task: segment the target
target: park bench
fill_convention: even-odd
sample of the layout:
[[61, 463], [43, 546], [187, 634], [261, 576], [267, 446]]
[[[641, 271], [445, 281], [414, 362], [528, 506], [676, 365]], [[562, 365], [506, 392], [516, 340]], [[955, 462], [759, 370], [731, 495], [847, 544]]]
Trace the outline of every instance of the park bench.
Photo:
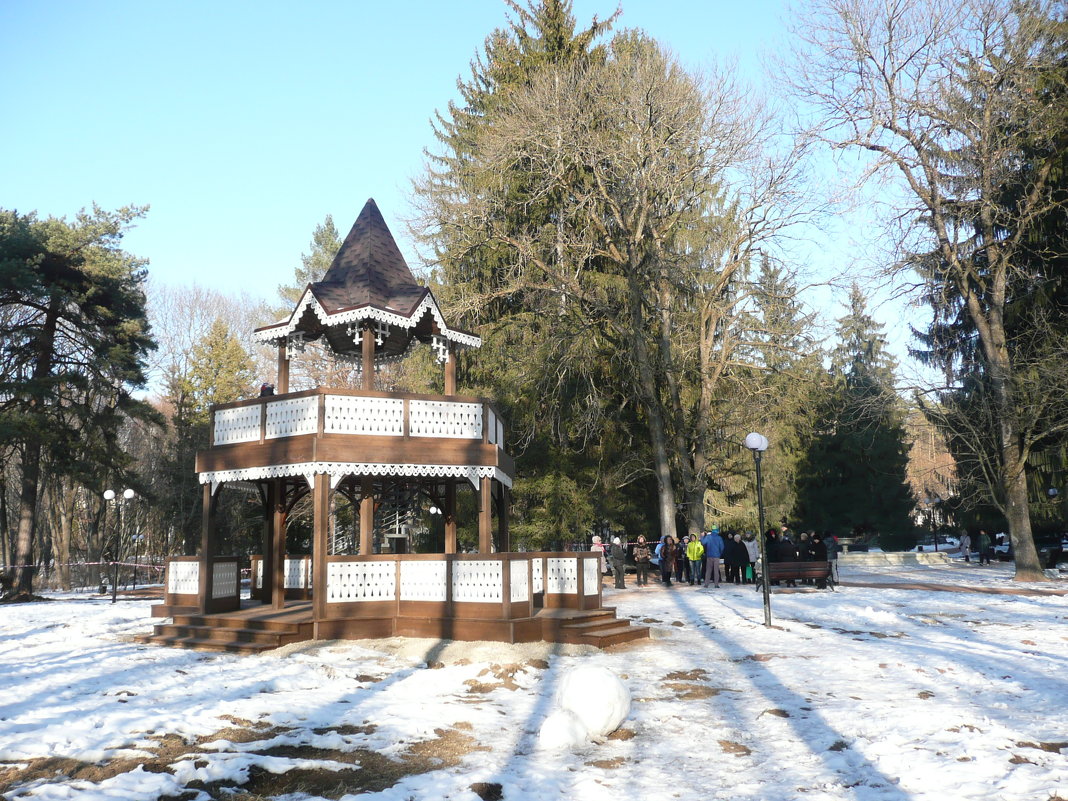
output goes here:
[[769, 581], [773, 582], [777, 581], [813, 579], [817, 582], [824, 582], [833, 592], [834, 586], [830, 561], [806, 561], [804, 562], [772, 562], [768, 564], [769, 576]]

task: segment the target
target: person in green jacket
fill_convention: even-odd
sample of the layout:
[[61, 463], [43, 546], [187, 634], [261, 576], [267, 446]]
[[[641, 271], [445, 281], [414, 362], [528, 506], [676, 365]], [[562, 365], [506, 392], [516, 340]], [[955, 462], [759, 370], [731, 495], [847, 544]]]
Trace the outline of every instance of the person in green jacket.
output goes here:
[[697, 537], [693, 536], [687, 544], [686, 549], [686, 556], [691, 565], [689, 584], [694, 586], [695, 582], [695, 578], [698, 578], [697, 584], [700, 585], [699, 575], [700, 575], [701, 560], [704, 554], [704, 547]]
[[979, 564], [983, 566], [984, 562], [988, 565], [992, 564], [992, 541], [988, 533], [984, 530], [980, 529], [977, 539], [977, 543], [979, 555]]

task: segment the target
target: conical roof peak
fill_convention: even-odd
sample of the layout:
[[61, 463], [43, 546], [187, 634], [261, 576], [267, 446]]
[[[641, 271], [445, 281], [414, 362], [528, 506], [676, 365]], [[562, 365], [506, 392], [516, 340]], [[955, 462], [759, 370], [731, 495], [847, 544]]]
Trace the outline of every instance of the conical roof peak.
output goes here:
[[416, 281], [401, 253], [375, 201], [372, 197], [367, 201], [322, 280], [311, 285], [313, 292], [325, 310], [331, 314], [343, 309], [366, 305], [371, 305], [408, 316], [421, 301], [427, 290]]

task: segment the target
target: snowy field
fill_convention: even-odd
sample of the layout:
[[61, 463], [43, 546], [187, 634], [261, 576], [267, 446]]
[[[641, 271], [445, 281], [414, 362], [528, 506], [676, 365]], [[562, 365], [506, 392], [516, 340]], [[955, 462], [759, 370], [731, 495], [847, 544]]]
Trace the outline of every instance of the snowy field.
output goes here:
[[[1008, 568], [954, 565], [843, 570], [843, 581], [894, 582], [894, 587], [844, 586], [837, 591], [772, 592], [774, 628], [764, 628], [760, 594], [750, 588], [605, 590], [606, 604], [652, 629], [653, 639], [604, 652], [576, 646], [471, 644], [421, 640], [302, 643], [260, 656], [216, 655], [134, 644], [130, 637], [150, 631], [149, 602], [58, 598], [50, 602], [0, 607], [0, 794], [6, 799], [258, 799], [507, 799], [723, 799], [901, 801], [1045, 801], [1068, 797], [1068, 597], [983, 592], [1014, 587]], [[554, 707], [554, 688], [577, 665], [602, 665], [622, 677], [634, 700], [627, 720], [609, 739], [564, 754], [539, 751], [537, 730]], [[956, 586], [955, 592], [929, 590], [926, 585]]]

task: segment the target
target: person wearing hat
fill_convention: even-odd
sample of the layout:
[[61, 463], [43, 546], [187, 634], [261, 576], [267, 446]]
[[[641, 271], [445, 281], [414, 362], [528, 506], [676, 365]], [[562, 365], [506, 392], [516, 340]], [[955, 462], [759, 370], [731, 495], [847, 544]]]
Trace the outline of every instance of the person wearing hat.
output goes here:
[[625, 550], [620, 537], [616, 536], [612, 540], [610, 555], [612, 569], [615, 579], [615, 589], [625, 589], [624, 574]]
[[646, 543], [644, 536], [639, 536], [635, 547], [633, 553], [636, 569], [636, 583], [638, 587], [648, 586], [648, 576], [652, 555], [650, 549]]
[[598, 552], [601, 558], [601, 573], [606, 574], [609, 572], [606, 549], [600, 536], [596, 535], [592, 537], [591, 551]]

